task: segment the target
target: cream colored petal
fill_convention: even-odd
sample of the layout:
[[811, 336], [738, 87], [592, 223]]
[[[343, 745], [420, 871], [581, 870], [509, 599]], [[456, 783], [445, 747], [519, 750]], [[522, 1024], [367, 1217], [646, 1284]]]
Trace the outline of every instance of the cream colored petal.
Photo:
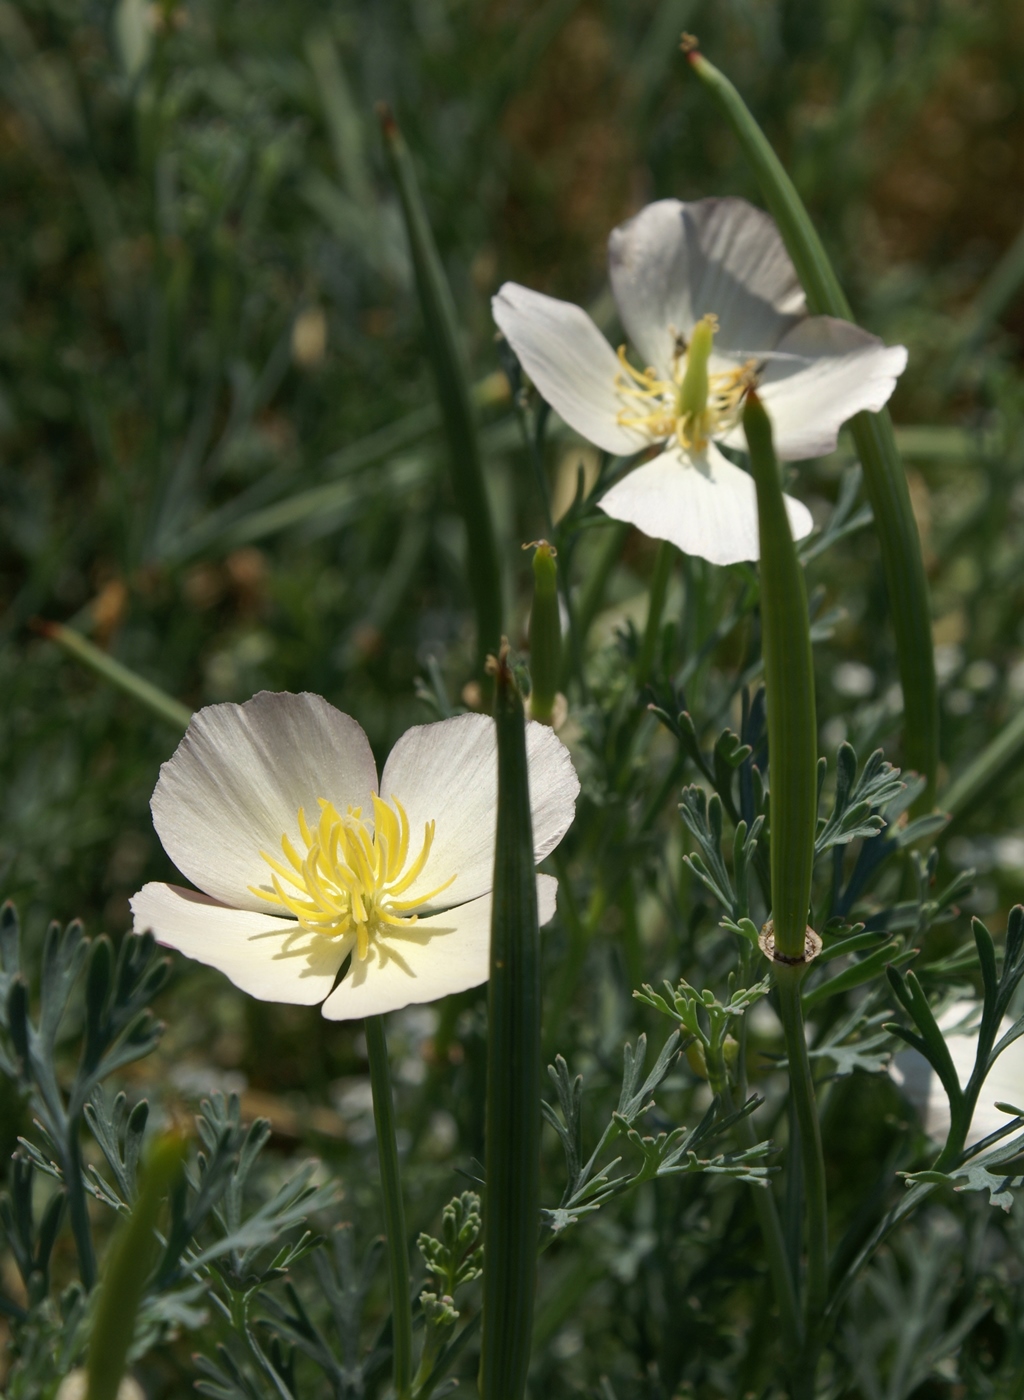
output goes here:
[[280, 857], [283, 833], [301, 847], [296, 814], [301, 806], [311, 820], [318, 813], [317, 798], [330, 800], [343, 813], [349, 804], [369, 809], [371, 792], [376, 791], [376, 768], [367, 738], [359, 725], [317, 695], [263, 692], [243, 704], [219, 704], [197, 711], [172, 758], [162, 766], [151, 804], [154, 824], [165, 850], [182, 874], [213, 898], [239, 909], [261, 910], [267, 908], [248, 888], [268, 883], [269, 870], [259, 853], [263, 850]]
[[669, 371], [675, 335], [688, 339], [696, 322], [709, 312], [716, 315], [720, 326], [714, 342], [718, 351], [756, 352], [773, 348], [807, 310], [803, 293], [777, 228], [769, 216], [740, 198], [719, 198], [686, 203], [671, 199], [655, 202], [613, 232], [609, 240], [609, 269], [612, 286], [625, 332], [647, 362], [664, 375]]
[[618, 414], [629, 405], [616, 391], [616, 383], [622, 371], [615, 352], [589, 316], [578, 306], [546, 296], [514, 283], [505, 283], [492, 301], [493, 317], [538, 391], [563, 420], [589, 441], [616, 455], [629, 455], [651, 444], [649, 436], [618, 424]]
[[[425, 899], [453, 874], [455, 882], [423, 907], [438, 909], [473, 900], [492, 887], [497, 807], [497, 757], [494, 719], [478, 714], [467, 714], [407, 730], [389, 755], [381, 780], [381, 797], [398, 799], [408, 815], [411, 829], [410, 856], [418, 854], [426, 822], [435, 822], [435, 834], [428, 863], [402, 899]], [[579, 782], [567, 749], [549, 727], [532, 721], [527, 725], [526, 738], [535, 857], [538, 862], [553, 850], [572, 823]]]
[[[749, 474], [729, 462], [711, 443], [701, 456], [687, 454], [677, 447], [626, 474], [599, 502], [601, 509], [614, 518], [631, 523], [650, 537], [669, 541], [685, 552], [721, 566], [759, 558], [758, 524], [755, 486]], [[795, 539], [808, 534], [814, 522], [804, 505], [786, 496], [787, 510]]]
[[[759, 393], [772, 421], [775, 450], [781, 460], [798, 460], [825, 455], [835, 449], [840, 426], [860, 411], [878, 412], [888, 401], [908, 359], [903, 346], [886, 346], [881, 340], [849, 322], [828, 317], [812, 317], [797, 326], [761, 364]], [[740, 426], [723, 439], [731, 446], [746, 448]]]
[[351, 940], [335, 940], [302, 930], [294, 921], [256, 912], [227, 907], [197, 892], [166, 884], [149, 883], [131, 901], [135, 934], [152, 931], [158, 942], [220, 971], [242, 990], [260, 1000], [306, 1005], [317, 1004], [328, 995], [351, 944]]
[[[489, 976], [490, 939], [492, 896], [488, 894], [440, 914], [423, 917], [401, 936], [372, 945], [366, 962], [352, 961], [349, 972], [323, 1005], [323, 1016], [336, 1021], [386, 1013], [414, 1003], [428, 1002], [485, 983]], [[554, 915], [558, 882], [551, 876], [537, 875], [539, 922], [545, 925]]]

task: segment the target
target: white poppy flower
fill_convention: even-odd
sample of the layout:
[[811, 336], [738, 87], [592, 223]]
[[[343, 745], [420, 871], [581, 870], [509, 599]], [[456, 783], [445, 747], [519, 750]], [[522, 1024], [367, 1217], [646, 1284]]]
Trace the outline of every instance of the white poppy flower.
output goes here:
[[[222, 971], [241, 989], [263, 1000], [322, 1006], [325, 1017], [338, 1020], [374, 1015], [476, 986], [488, 979], [497, 796], [496, 733], [492, 718], [472, 713], [408, 730], [391, 751], [379, 786], [369, 742], [360, 726], [316, 695], [263, 692], [244, 704], [217, 704], [197, 712], [173, 757], [163, 765], [151, 804], [155, 828], [168, 855], [201, 892], [161, 883], [149, 883], [131, 900], [135, 932], [151, 930], [159, 942]], [[566, 748], [546, 725], [529, 723], [526, 733], [535, 858], [538, 863], [558, 844], [572, 822], [579, 783]], [[554, 916], [557, 881], [537, 875], [540, 923]], [[336, 974], [351, 954], [350, 970], [335, 988]]]
[[[1024, 1108], [1024, 1038], [1018, 1038], [1001, 1054], [984, 1082], [966, 1140], [966, 1146], [972, 1146], [1011, 1121], [1008, 1115], [995, 1107], [997, 1101]], [[934, 1142], [945, 1143], [950, 1125], [949, 1105], [945, 1090], [927, 1059], [909, 1046], [895, 1055], [889, 1073], [918, 1112], [925, 1132]], [[937, 1023], [944, 1036], [961, 1085], [965, 1087], [974, 1069], [981, 1009], [977, 1001], [962, 999], [953, 1003], [937, 1016]], [[1000, 1027], [997, 1040], [1011, 1027], [1012, 1021], [1006, 1016]]]
[[[892, 347], [848, 322], [825, 316], [809, 317], [799, 281], [773, 220], [741, 199], [727, 198], [685, 203], [670, 199], [651, 204], [612, 233], [609, 243], [610, 278], [622, 325], [646, 366], [638, 370], [627, 360], [624, 346], [617, 354], [581, 308], [508, 282], [492, 300], [494, 318], [540, 393], [569, 425], [604, 450], [623, 457], [658, 445], [665, 450], [621, 479], [598, 503], [607, 514], [719, 565], [758, 558], [756, 491], [751, 476], [727, 460], [715, 443], [745, 450], [740, 414], [745, 388], [753, 382], [772, 419], [776, 452], [784, 460], [799, 460], [833, 451], [840, 425], [860, 410], [879, 411], [888, 400], [908, 358], [904, 347]], [[786, 498], [793, 535], [800, 539], [812, 529], [812, 518], [802, 503]]]

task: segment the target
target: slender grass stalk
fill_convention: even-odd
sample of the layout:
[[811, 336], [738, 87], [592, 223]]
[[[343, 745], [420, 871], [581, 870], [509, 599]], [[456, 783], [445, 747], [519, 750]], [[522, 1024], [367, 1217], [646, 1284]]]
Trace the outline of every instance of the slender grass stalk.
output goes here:
[[795, 1107], [805, 1187], [807, 1266], [804, 1294], [804, 1346], [794, 1372], [794, 1394], [811, 1395], [819, 1348], [821, 1319], [827, 1300], [828, 1268], [827, 1198], [819, 1119], [804, 1029], [800, 984], [808, 964], [805, 954], [817, 812], [817, 733], [810, 628], [804, 581], [787, 515], [769, 419], [756, 394], [749, 393], [742, 416], [757, 494], [761, 566], [761, 606], [769, 746], [772, 916], [774, 939], [773, 971], [789, 1063], [790, 1090]]
[[410, 155], [391, 111], [382, 106], [379, 110], [386, 151], [403, 212], [450, 454], [455, 497], [467, 525], [467, 576], [477, 618], [477, 650], [481, 665], [488, 654], [497, 652], [502, 632], [502, 581], [490, 503], [487, 492], [470, 382], [461, 345], [455, 308], [422, 201]]
[[[849, 423], [863, 469], [881, 551], [896, 641], [904, 699], [904, 749], [906, 765], [923, 773], [928, 785], [918, 802], [918, 808], [932, 806], [938, 761], [939, 714], [931, 630], [931, 608], [918, 531], [888, 409], [877, 414], [859, 413]], [[685, 54], [691, 67], [719, 104], [751, 164], [801, 280], [811, 312], [853, 320], [851, 309], [828, 257], [795, 187], [735, 86], [694, 47]]]
[[554, 549], [543, 539], [537, 543], [532, 563], [534, 582], [534, 590], [529, 629], [530, 675], [531, 680], [530, 711], [532, 718], [547, 724], [551, 724], [558, 687], [562, 650], [561, 619], [559, 603], [558, 570]]
[[101, 1276], [95, 1314], [89, 1338], [87, 1361], [87, 1400], [115, 1400], [124, 1372], [138, 1311], [149, 1273], [157, 1255], [158, 1241], [154, 1233], [163, 1200], [170, 1194], [183, 1169], [184, 1139], [176, 1133], [170, 1133], [155, 1142], [142, 1176], [140, 1191], [128, 1218], [123, 1221], [110, 1247]]
[[648, 681], [655, 658], [669, 582], [676, 555], [676, 548], [668, 541], [661, 541], [658, 546], [651, 578], [648, 614], [642, 643], [636, 666], [636, 680], [638, 688], [642, 688]]
[[394, 1109], [386, 1038], [383, 1015], [365, 1017], [364, 1023], [370, 1074], [384, 1211], [389, 1278], [392, 1309], [393, 1381], [396, 1400], [409, 1400], [411, 1393], [413, 1352], [409, 1257], [395, 1126]]
[[191, 711], [158, 687], [141, 677], [113, 658], [78, 632], [62, 624], [39, 620], [33, 623], [36, 630], [116, 687], [140, 702], [173, 727], [183, 730], [187, 728], [191, 718]]
[[531, 1350], [539, 1215], [541, 1036], [540, 948], [523, 704], [503, 649], [494, 668], [498, 761], [498, 805], [490, 964], [486, 1128], [486, 1175], [482, 1350], [479, 1381], [481, 1400], [521, 1400], [525, 1390]]

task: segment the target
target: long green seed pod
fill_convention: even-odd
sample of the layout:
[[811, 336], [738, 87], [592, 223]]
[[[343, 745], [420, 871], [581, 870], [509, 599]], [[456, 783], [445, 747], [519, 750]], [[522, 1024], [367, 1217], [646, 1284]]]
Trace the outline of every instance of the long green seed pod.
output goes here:
[[498, 805], [490, 963], [486, 1127], [486, 1174], [482, 1349], [479, 1384], [482, 1400], [522, 1400], [529, 1366], [534, 1302], [539, 1206], [541, 1012], [538, 915], [523, 705], [504, 647], [494, 669], [498, 760]]
[[813, 662], [805, 585], [786, 510], [768, 415], [753, 391], [744, 405], [743, 422], [757, 494], [760, 550], [761, 608], [769, 746], [772, 914], [774, 949], [772, 967], [789, 1063], [790, 1089], [796, 1111], [805, 1184], [807, 1243], [804, 1350], [796, 1369], [812, 1379], [816, 1363], [819, 1318], [826, 1301], [828, 1247], [826, 1190], [819, 1121], [802, 1017], [800, 986], [806, 967], [807, 929], [817, 816], [817, 739]]
[[769, 745], [772, 912], [776, 950], [787, 958], [803, 957], [809, 907], [817, 810], [817, 742], [813, 665], [805, 584], [786, 511], [768, 416], [755, 393], [749, 393], [742, 415], [757, 495], [761, 565], [761, 612]]
[[529, 628], [530, 675], [531, 681], [530, 706], [531, 717], [543, 723], [551, 724], [561, 669], [562, 642], [557, 567], [554, 549], [546, 540], [537, 542], [533, 558], [534, 591]]
[[[939, 714], [931, 630], [931, 608], [918, 530], [913, 515], [907, 483], [887, 408], [878, 414], [858, 413], [850, 423], [872, 507], [887, 585], [904, 697], [904, 750], [906, 765], [921, 772], [927, 778], [927, 788], [918, 805], [931, 806], [938, 763]], [[851, 309], [828, 257], [795, 186], [734, 85], [698, 51], [689, 38], [683, 43], [690, 66], [717, 100], [757, 176], [766, 203], [779, 228], [803, 286], [810, 311], [853, 321]]]
[[154, 1233], [163, 1199], [169, 1195], [183, 1168], [185, 1140], [173, 1131], [156, 1141], [144, 1170], [140, 1192], [129, 1217], [118, 1228], [104, 1263], [87, 1355], [87, 1400], [116, 1400], [133, 1336], [135, 1321], [150, 1271], [156, 1259], [158, 1242]]
[[391, 112], [382, 106], [380, 116], [386, 151], [404, 216], [429, 349], [450, 452], [453, 487], [466, 524], [468, 579], [477, 619], [477, 648], [480, 661], [498, 649], [502, 631], [502, 582], [493, 522], [485, 481], [470, 381], [461, 346], [454, 304], [423, 204], [409, 152]]

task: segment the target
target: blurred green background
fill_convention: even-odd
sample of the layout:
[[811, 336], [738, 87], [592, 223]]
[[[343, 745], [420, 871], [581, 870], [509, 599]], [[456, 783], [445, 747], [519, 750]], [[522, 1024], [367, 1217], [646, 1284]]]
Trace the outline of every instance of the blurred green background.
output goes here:
[[[792, 173], [865, 326], [910, 348], [910, 365], [893, 400], [933, 593], [942, 699], [944, 772], [955, 774], [1024, 699], [1024, 241], [1024, 8], [1015, 0], [376, 0], [350, 4], [0, 0], [0, 871], [34, 938], [50, 917], [123, 934], [134, 889], [172, 873], [148, 822], [148, 795], [178, 733], [77, 665], [34, 630], [34, 619], [68, 622], [191, 708], [268, 689], [314, 689], [361, 721], [381, 759], [402, 729], [437, 714], [418, 694], [442, 686], [455, 703], [473, 672], [472, 617], [464, 582], [465, 532], [452, 492], [401, 217], [386, 171], [373, 104], [390, 102], [411, 147], [476, 378], [513, 642], [521, 641], [531, 574], [520, 544], [542, 533], [540, 505], [500, 371], [488, 299], [507, 277], [586, 304], [614, 336], [603, 265], [608, 231], [652, 198], [758, 193], [729, 132], [677, 53], [684, 28], [739, 86]], [[359, 1121], [359, 1039], [308, 1011], [252, 1004], [209, 971], [184, 965], [161, 1010], [171, 1025], [157, 1072], [186, 1099], [217, 1083], [248, 1085], [250, 1113], [269, 1109], [283, 1144], [310, 1136], [327, 1150]], [[830, 633], [817, 648], [824, 753], [847, 736], [898, 761], [899, 693], [877, 550], [869, 528], [851, 536], [809, 568]], [[979, 868], [973, 908], [990, 914], [1024, 892], [1024, 805], [1010, 784], [959, 826], [945, 846], [950, 862]], [[642, 620], [653, 546], [632, 534], [611, 577], [593, 647], [629, 617]], [[798, 490], [824, 520], [849, 452], [801, 467]], [[480, 1074], [480, 1014], [470, 1002], [449, 1049], [453, 1074]], [[562, 437], [548, 446], [551, 489], [564, 497], [588, 452]], [[428, 1162], [445, 1162], [456, 1123], [439, 1110], [416, 1125]], [[429, 1061], [430, 1015], [410, 1022], [410, 1086]], [[645, 977], [674, 957], [656, 932]], [[600, 997], [600, 980], [578, 998], [581, 1015]], [[479, 1127], [462, 1126], [461, 1146], [478, 1147]], [[727, 641], [714, 664], [736, 664]], [[686, 588], [708, 583], [694, 565]]]

